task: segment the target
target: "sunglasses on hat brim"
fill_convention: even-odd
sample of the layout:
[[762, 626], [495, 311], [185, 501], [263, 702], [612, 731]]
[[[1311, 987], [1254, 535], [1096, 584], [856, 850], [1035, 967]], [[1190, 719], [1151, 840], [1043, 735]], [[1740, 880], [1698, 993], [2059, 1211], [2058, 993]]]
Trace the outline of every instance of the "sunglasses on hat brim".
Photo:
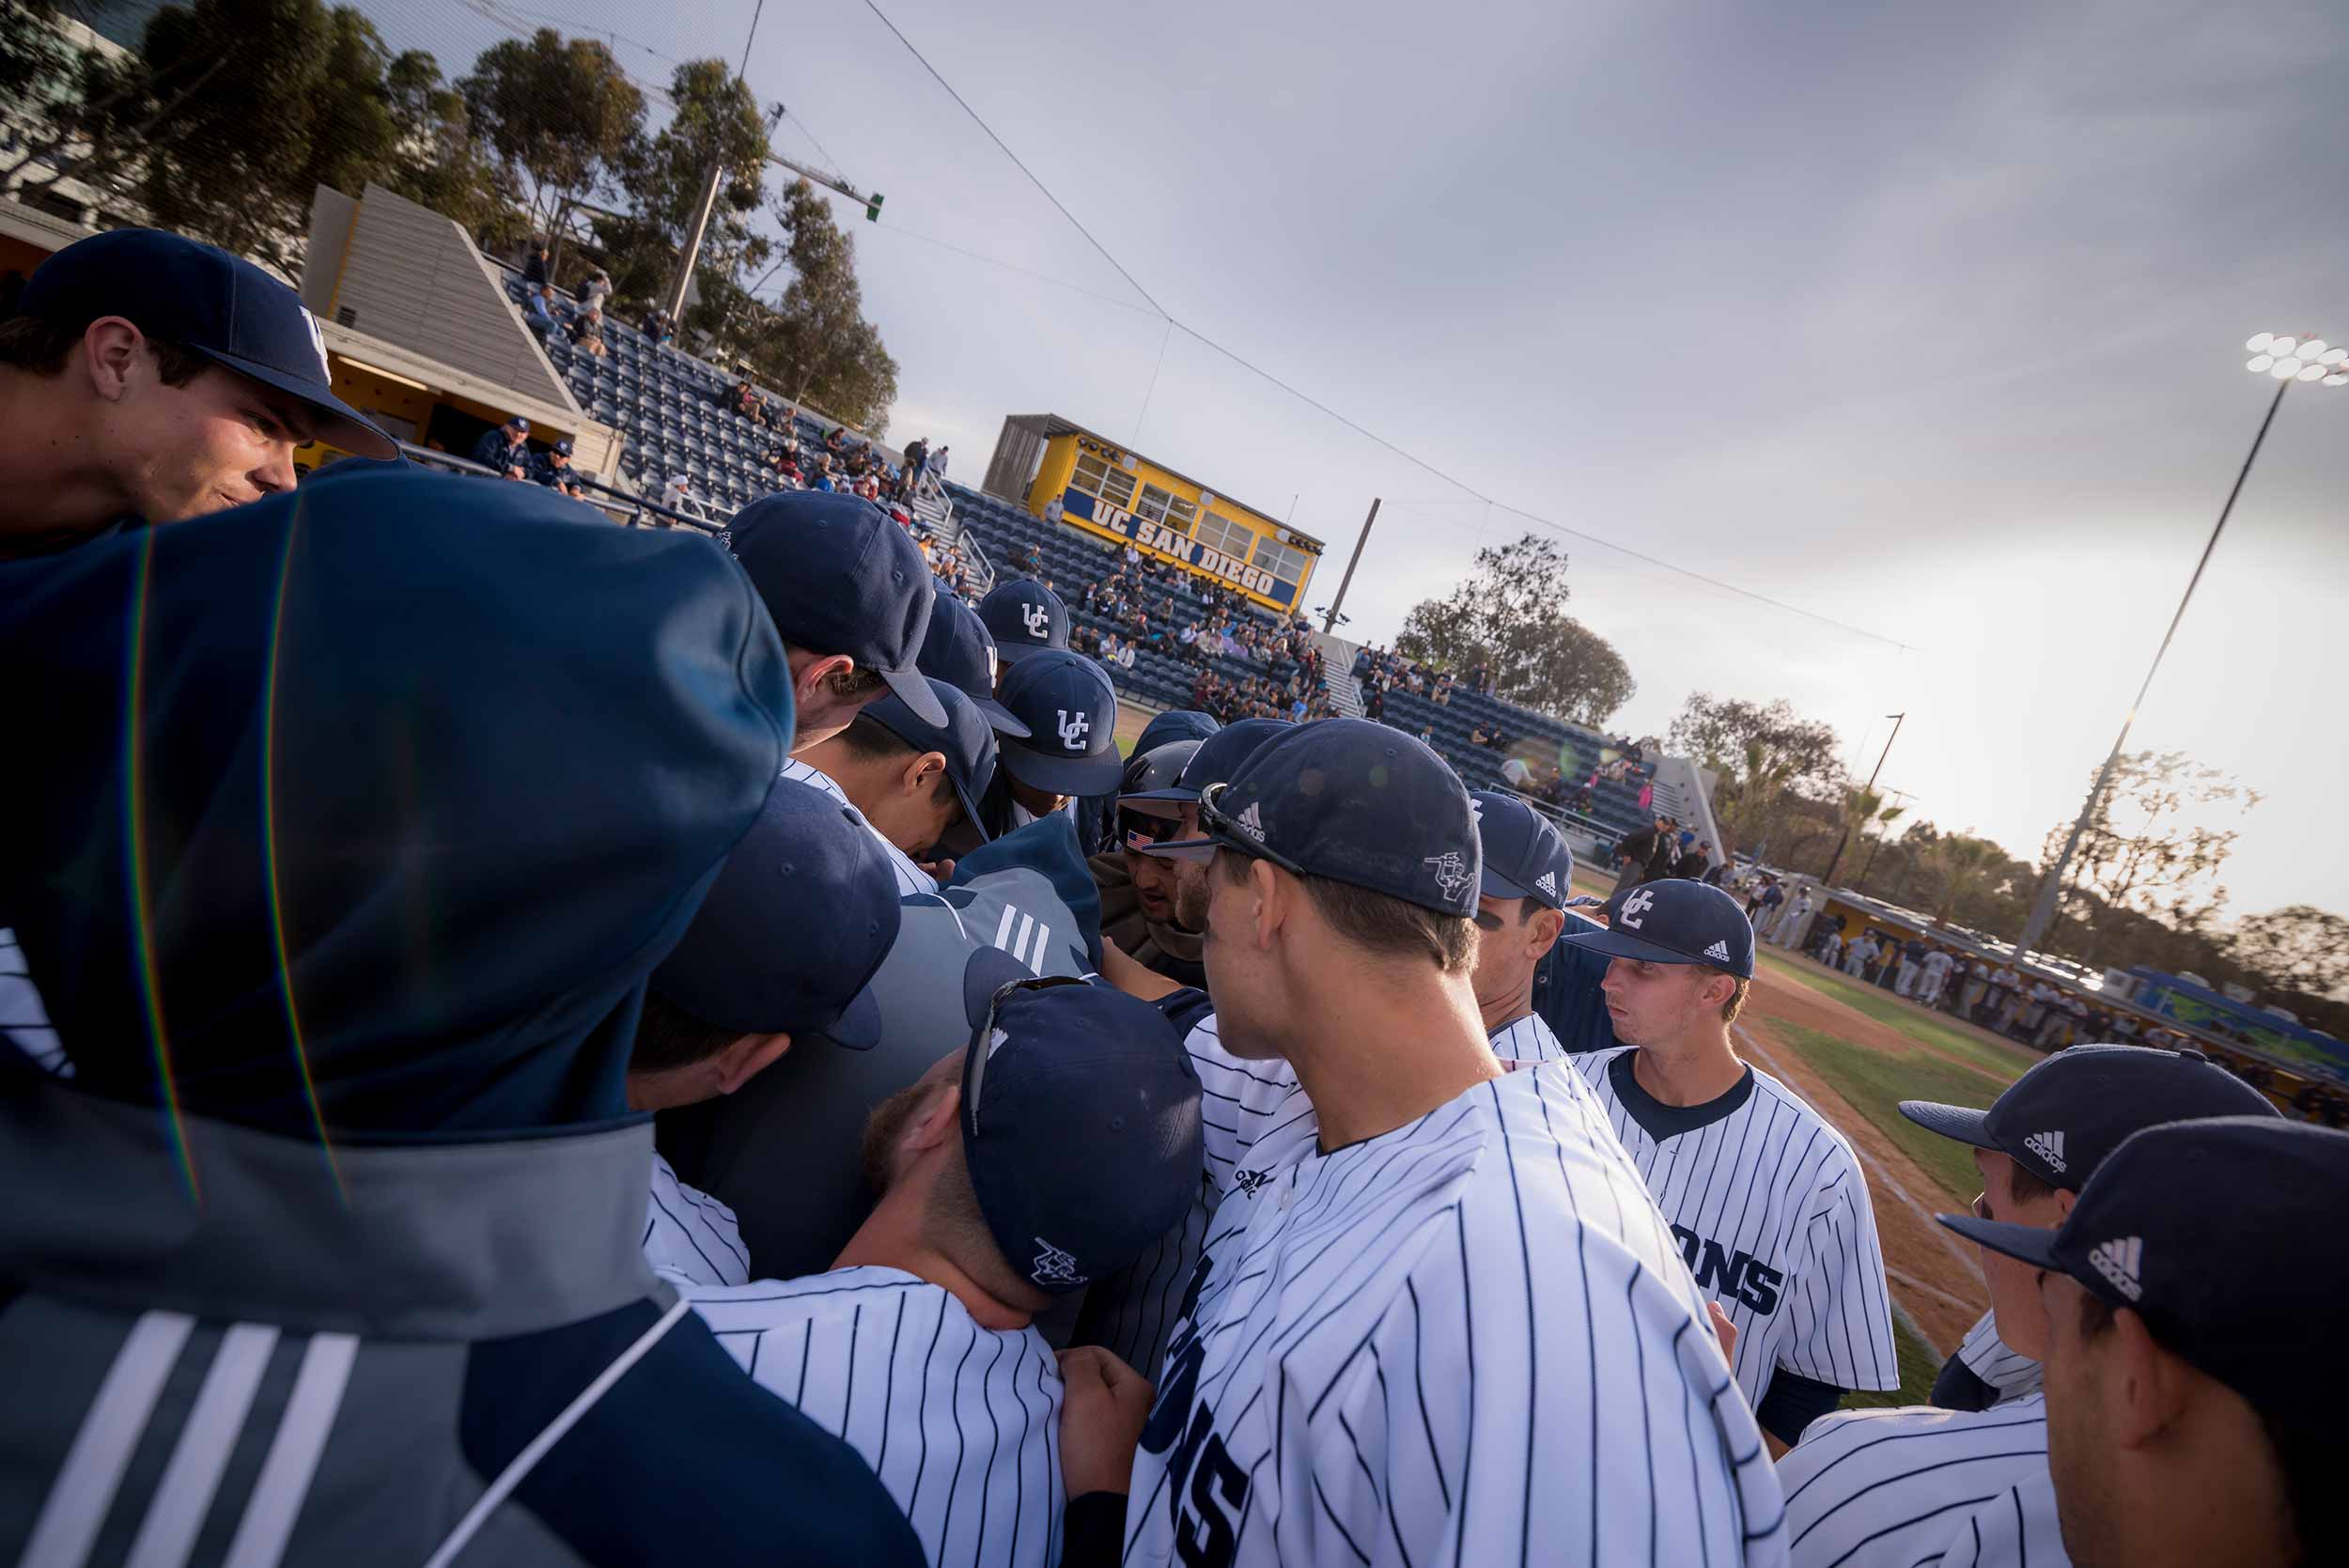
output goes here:
[[979, 1131], [988, 1064], [992, 1053], [999, 1014], [1011, 998], [1024, 991], [1044, 991], [1061, 987], [1087, 986], [1089, 982], [1072, 975], [1014, 979], [994, 989], [983, 1017], [972, 1028], [963, 1074], [961, 1111], [968, 1135], [975, 1136]]

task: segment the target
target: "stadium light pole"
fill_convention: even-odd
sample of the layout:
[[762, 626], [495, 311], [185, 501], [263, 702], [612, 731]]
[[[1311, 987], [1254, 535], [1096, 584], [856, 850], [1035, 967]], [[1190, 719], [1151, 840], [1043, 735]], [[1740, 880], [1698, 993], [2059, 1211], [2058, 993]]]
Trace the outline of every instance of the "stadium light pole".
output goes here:
[[[1906, 717], [1905, 711], [1899, 714], [1883, 716], [1893, 721], [1893, 727], [1861, 794], [1871, 794]], [[1827, 869], [1820, 879], [1822, 891], [1832, 888], [1834, 875], [1849, 844], [1852, 830], [1847, 823]]]
[[2319, 337], [2301, 338], [2261, 332], [2244, 345], [2252, 355], [2245, 366], [2250, 373], [2269, 375], [2279, 384], [2133, 703], [2125, 712], [2120, 731], [2053, 865], [2043, 877], [2017, 947], [2017, 957], [2025, 955], [2044, 940], [2059, 911], [2063, 877], [2112, 776], [2137, 717], [2247, 480], [2286, 392], [2295, 383], [2339, 388], [2349, 385], [2349, 349], [2330, 346]]
[[[1380, 506], [1380, 498], [1374, 498], [1363, 527], [1358, 538], [1337, 593], [1328, 609], [1323, 630], [1325, 635], [1331, 634], [1340, 617], [1340, 610]], [[1290, 511], [1293, 515], [1295, 501]]]
[[[724, 174], [723, 160], [713, 160], [668, 299], [667, 313], [672, 322], [680, 324], [684, 303]], [[763, 8], [764, 0], [757, 0], [746, 41], [742, 64], [738, 72], [737, 83], [745, 80], [753, 43]]]

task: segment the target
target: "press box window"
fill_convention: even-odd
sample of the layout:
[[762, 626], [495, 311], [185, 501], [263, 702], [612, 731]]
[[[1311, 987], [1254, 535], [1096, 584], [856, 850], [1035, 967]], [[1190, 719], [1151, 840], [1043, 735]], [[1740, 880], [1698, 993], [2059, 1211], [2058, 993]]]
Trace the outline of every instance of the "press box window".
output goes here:
[[1080, 453], [1070, 483], [1072, 488], [1092, 495], [1112, 505], [1124, 509], [1132, 510], [1137, 481], [1134, 476], [1093, 455]]
[[1304, 565], [1305, 557], [1302, 551], [1277, 542], [1266, 536], [1258, 541], [1253, 560], [1254, 565], [1280, 580], [1293, 583], [1298, 582]]
[[1163, 524], [1178, 532], [1190, 534], [1197, 517], [1196, 504], [1154, 486], [1144, 485], [1132, 510], [1138, 518]]
[[1244, 561], [1256, 536], [1252, 529], [1210, 512], [1200, 521], [1195, 536], [1201, 544]]

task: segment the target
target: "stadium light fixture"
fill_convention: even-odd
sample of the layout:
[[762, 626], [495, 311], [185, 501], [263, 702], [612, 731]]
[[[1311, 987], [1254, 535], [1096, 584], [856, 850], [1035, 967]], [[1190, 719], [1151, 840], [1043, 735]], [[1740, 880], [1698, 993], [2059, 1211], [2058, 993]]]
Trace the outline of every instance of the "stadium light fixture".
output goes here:
[[2124, 716], [2123, 725], [2056, 862], [2042, 879], [2017, 947], [2020, 955], [2042, 942], [2057, 913], [2063, 877], [2112, 775], [2134, 723], [2255, 461], [2285, 393], [2296, 382], [2336, 388], [2349, 385], [2349, 351], [2312, 334], [2304, 337], [2262, 332], [2252, 335], [2243, 345], [2251, 355], [2245, 367], [2253, 374], [2264, 373], [2278, 382], [2276, 392], [2133, 704]]

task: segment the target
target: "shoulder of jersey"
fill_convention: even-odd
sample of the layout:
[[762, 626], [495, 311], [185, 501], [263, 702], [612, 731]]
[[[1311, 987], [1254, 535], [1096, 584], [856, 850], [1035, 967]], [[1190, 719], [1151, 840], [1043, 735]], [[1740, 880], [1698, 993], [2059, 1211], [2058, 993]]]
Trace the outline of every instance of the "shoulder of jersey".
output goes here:
[[1901, 1485], [1940, 1485], [1950, 1468], [1981, 1460], [2022, 1459], [2044, 1466], [2046, 1444], [2044, 1397], [2031, 1393], [1980, 1411], [1954, 1411], [1928, 1405], [1839, 1411], [1814, 1421], [1779, 1464], [1778, 1470], [1797, 1530], [1867, 1494], [1874, 1509], [1897, 1511], [1906, 1503]]

